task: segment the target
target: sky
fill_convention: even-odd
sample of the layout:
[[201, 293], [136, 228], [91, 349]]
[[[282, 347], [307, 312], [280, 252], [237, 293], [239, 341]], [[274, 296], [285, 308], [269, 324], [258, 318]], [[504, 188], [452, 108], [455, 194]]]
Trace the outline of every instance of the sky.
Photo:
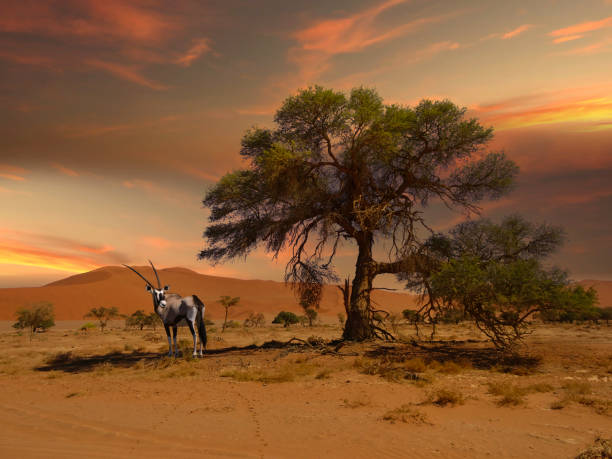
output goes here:
[[[34, 286], [103, 266], [124, 263], [142, 265], [150, 258], [160, 267], [183, 266], [202, 273], [230, 277], [282, 280], [285, 262], [258, 249], [247, 258], [216, 266], [197, 260], [208, 215], [201, 202], [207, 190], [226, 173], [245, 166], [238, 154], [243, 133], [252, 126], [273, 127], [274, 114], [285, 98], [314, 83], [344, 91], [359, 86], [375, 87], [388, 104], [416, 105], [421, 99], [449, 99], [496, 131], [489, 150], [503, 151], [521, 167], [516, 189], [502, 200], [482, 203], [482, 215], [495, 219], [518, 212], [531, 220], [565, 227], [566, 245], [549, 261], [568, 269], [573, 279], [612, 279], [612, 15], [612, 0], [556, 1], [424, 0], [288, 1], [268, 0], [181, 1], [133, 0], [0, 0], [0, 275], [0, 287]], [[435, 229], [443, 231], [466, 217], [432, 208], [426, 216]], [[349, 275], [355, 263], [355, 248], [346, 245], [339, 253], [336, 264], [341, 277]], [[379, 278], [377, 286], [395, 285], [393, 279]]]

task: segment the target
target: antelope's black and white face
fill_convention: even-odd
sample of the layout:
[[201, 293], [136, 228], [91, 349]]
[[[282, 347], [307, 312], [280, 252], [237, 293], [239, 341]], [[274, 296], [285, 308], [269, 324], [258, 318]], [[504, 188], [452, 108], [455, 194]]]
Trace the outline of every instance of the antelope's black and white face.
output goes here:
[[152, 296], [153, 296], [154, 304], [159, 307], [164, 308], [166, 307], [166, 302], [165, 293], [168, 289], [169, 291], [169, 286], [166, 285], [163, 289], [155, 289], [148, 285], [147, 284], [146, 290], [150, 292], [151, 292]]

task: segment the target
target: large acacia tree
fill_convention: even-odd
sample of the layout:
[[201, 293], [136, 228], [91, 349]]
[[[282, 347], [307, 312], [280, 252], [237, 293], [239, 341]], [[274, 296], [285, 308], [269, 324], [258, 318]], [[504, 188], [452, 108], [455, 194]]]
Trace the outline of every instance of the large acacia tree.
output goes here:
[[[449, 101], [422, 100], [416, 107], [385, 105], [374, 89], [354, 88], [349, 95], [317, 86], [287, 98], [275, 115], [275, 129], [252, 128], [243, 136], [241, 154], [246, 161], [246, 168], [225, 175], [206, 195], [203, 204], [211, 209], [210, 223], [204, 234], [208, 244], [199, 257], [218, 262], [246, 255], [260, 244], [275, 255], [290, 247], [291, 256], [286, 269], [286, 281], [292, 282], [302, 297], [319, 298], [323, 283], [336, 280], [333, 261], [339, 242], [351, 240], [357, 246], [357, 258], [350, 293], [344, 338], [355, 340], [369, 339], [377, 335], [370, 298], [374, 278], [381, 274], [427, 272], [430, 259], [423, 250], [422, 229], [428, 229], [422, 212], [431, 201], [439, 201], [456, 210], [474, 212], [482, 199], [500, 197], [510, 189], [518, 168], [501, 153], [485, 153], [484, 148], [492, 136], [492, 129], [484, 127], [475, 119], [467, 119], [464, 110]], [[374, 259], [374, 245], [385, 241], [388, 251], [384, 259]]]

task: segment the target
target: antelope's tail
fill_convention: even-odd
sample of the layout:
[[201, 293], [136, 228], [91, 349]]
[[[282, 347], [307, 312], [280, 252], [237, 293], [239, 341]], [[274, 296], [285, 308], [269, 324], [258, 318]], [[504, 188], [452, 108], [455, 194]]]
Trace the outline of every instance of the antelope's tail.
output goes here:
[[207, 340], [207, 336], [204, 318], [205, 306], [203, 302], [195, 295], [191, 295], [197, 307], [196, 324], [199, 337], [201, 343], [204, 349], [206, 348]]

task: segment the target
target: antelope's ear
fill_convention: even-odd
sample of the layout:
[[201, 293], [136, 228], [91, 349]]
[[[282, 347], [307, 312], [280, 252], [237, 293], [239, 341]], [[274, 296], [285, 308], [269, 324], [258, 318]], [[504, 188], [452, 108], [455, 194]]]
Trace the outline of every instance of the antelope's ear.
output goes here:
[[146, 291], [151, 291], [151, 286], [147, 285], [146, 287]]
[[169, 286], [167, 284], [165, 287], [164, 285], [164, 290], [167, 291], [169, 290]]

